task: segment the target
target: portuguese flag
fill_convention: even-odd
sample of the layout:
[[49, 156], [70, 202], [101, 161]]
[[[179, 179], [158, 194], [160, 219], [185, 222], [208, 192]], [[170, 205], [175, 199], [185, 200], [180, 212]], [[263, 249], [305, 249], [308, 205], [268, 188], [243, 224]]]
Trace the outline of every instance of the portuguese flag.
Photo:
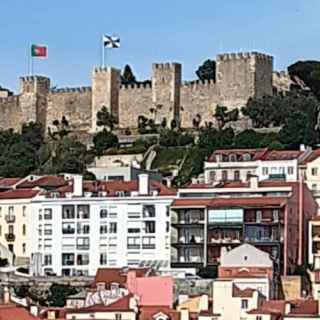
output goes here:
[[47, 56], [47, 46], [39, 45], [32, 45], [31, 48], [31, 56], [33, 57], [37, 57], [46, 58]]

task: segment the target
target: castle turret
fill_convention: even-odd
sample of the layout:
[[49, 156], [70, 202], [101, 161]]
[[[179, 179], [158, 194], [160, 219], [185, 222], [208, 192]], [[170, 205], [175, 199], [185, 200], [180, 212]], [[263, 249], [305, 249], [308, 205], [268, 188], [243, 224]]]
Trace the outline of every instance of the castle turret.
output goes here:
[[97, 129], [96, 120], [96, 114], [104, 105], [108, 110], [112, 114], [118, 123], [119, 119], [119, 100], [120, 78], [120, 71], [116, 69], [108, 67], [110, 68], [94, 68], [92, 76], [92, 130], [94, 133]]
[[179, 122], [180, 118], [180, 100], [181, 78], [181, 64], [175, 63], [166, 63], [164, 64], [153, 64], [152, 89], [152, 100], [153, 106], [149, 107], [154, 109], [156, 122], [160, 123], [165, 117], [168, 124], [174, 119]]
[[47, 97], [50, 90], [50, 79], [46, 77], [42, 76], [29, 76], [20, 78], [20, 96], [19, 101], [21, 110], [23, 114], [23, 122], [27, 123], [31, 121], [36, 122], [41, 122], [45, 126], [46, 113], [47, 109]]
[[273, 57], [268, 55], [255, 52], [250, 53], [236, 53], [218, 55], [216, 61], [216, 81], [219, 89], [221, 104], [232, 107], [239, 107], [244, 105], [250, 97], [261, 97], [265, 95], [272, 95], [273, 92], [272, 87]]

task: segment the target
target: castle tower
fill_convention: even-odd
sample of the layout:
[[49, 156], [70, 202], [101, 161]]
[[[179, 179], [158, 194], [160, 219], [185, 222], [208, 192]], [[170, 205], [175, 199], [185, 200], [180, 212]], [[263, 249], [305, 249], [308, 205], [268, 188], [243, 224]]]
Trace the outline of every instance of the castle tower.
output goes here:
[[20, 78], [20, 95], [19, 100], [20, 106], [23, 116], [23, 122], [27, 123], [31, 121], [36, 122], [41, 122], [45, 127], [46, 123], [47, 99], [50, 89], [50, 79], [46, 77], [42, 76], [28, 76]]
[[181, 64], [175, 63], [166, 63], [164, 64], [153, 64], [152, 89], [152, 106], [150, 106], [154, 111], [154, 118], [157, 123], [161, 123], [165, 117], [169, 126], [171, 121], [171, 120], [175, 119], [177, 122], [180, 121], [180, 100], [181, 78]]
[[92, 76], [92, 131], [96, 132], [97, 128], [96, 121], [97, 121], [96, 116], [97, 112], [105, 105], [109, 111], [114, 117], [118, 124], [119, 118], [119, 100], [120, 78], [120, 71], [116, 69], [112, 68], [94, 68]]
[[216, 80], [220, 96], [221, 104], [232, 107], [240, 107], [244, 105], [250, 97], [261, 97], [265, 95], [272, 95], [272, 84], [273, 62], [273, 57], [268, 55], [254, 52], [250, 53], [224, 54], [217, 56], [216, 63]]

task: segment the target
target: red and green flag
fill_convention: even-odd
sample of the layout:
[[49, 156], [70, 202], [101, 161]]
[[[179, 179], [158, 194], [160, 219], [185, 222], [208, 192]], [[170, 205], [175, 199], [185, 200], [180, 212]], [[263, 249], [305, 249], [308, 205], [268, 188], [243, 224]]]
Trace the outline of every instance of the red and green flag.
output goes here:
[[46, 58], [48, 53], [47, 46], [39, 45], [32, 45], [31, 48], [31, 56], [33, 57], [37, 57]]

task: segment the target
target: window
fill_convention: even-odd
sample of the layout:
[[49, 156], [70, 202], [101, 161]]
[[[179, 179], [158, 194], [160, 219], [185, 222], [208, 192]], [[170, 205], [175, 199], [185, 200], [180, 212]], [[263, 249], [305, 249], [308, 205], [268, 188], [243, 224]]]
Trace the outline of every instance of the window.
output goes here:
[[312, 191], [316, 191], [317, 189], [317, 184], [312, 184]]
[[26, 217], [26, 206], [23, 206], [22, 209], [22, 216], [25, 217]]
[[256, 222], [261, 222], [262, 218], [262, 211], [260, 210], [256, 210]]
[[117, 233], [117, 223], [115, 222], [111, 222], [110, 224], [109, 233]]
[[240, 172], [241, 171], [238, 170], [234, 171], [234, 179], [235, 181], [239, 181], [240, 179]]
[[107, 225], [101, 225], [100, 228], [100, 234], [104, 234], [108, 233], [108, 229]]
[[63, 205], [62, 208], [62, 219], [74, 219], [75, 217], [75, 210], [73, 205]]
[[155, 243], [155, 237], [143, 237], [142, 240], [142, 248], [145, 249], [154, 249], [156, 248]]
[[0, 224], [0, 237], [2, 234], [2, 226]]
[[145, 224], [145, 233], [155, 233], [155, 221], [146, 221]]
[[26, 245], [24, 242], [22, 245], [22, 253], [25, 254], [26, 252]]
[[50, 254], [45, 254], [44, 257], [44, 264], [45, 266], [52, 265], [52, 255]]
[[0, 219], [2, 216], [2, 207], [0, 205]]
[[314, 176], [318, 175], [318, 169], [317, 171], [318, 168], [317, 167], [313, 167], [311, 170], [312, 177], [313, 176]]
[[241, 302], [241, 309], [247, 309], [248, 307], [248, 300], [246, 299], [242, 299]]
[[42, 209], [39, 209], [39, 211], [38, 218], [40, 222], [42, 219]]
[[86, 223], [84, 223], [78, 222], [77, 225], [77, 233], [80, 234], [89, 234], [90, 232], [90, 225]]
[[140, 228], [128, 228], [128, 233], [140, 233]]
[[121, 320], [122, 318], [122, 317], [121, 313], [116, 313], [115, 316], [115, 320]]
[[153, 205], [144, 205], [143, 208], [143, 217], [146, 218], [155, 217], [155, 206]]
[[140, 249], [140, 237], [128, 237], [127, 240], [127, 249]]
[[26, 234], [26, 226], [27, 225], [23, 224], [22, 229], [22, 235], [25, 236]]
[[90, 217], [90, 206], [88, 205], [78, 205], [77, 208], [77, 218], [80, 219], [89, 219]]
[[75, 232], [75, 224], [73, 223], [63, 223], [62, 226], [62, 233], [65, 234], [74, 234]]
[[250, 161], [251, 159], [251, 155], [249, 153], [245, 153], [244, 155], [243, 153], [243, 161]]
[[51, 220], [52, 218], [52, 209], [44, 209], [44, 216], [43, 216], [45, 220]]
[[274, 209], [273, 212], [273, 222], [278, 222], [279, 220], [279, 210], [278, 209]]
[[293, 166], [289, 166], [287, 169], [288, 176], [289, 175], [293, 175], [294, 173], [294, 167]]
[[222, 173], [222, 179], [223, 181], [227, 181], [228, 179], [228, 172], [225, 170], [223, 170]]
[[237, 156], [234, 154], [230, 154], [229, 157], [229, 162], [236, 162], [237, 160]]
[[63, 253], [62, 256], [62, 264], [63, 266], [70, 265], [74, 265], [75, 259], [75, 255], [72, 253]]
[[12, 206], [11, 205], [8, 209], [8, 211], [9, 215], [13, 215], [14, 211], [14, 207]]
[[249, 180], [251, 176], [251, 171], [247, 171], [246, 177], [248, 181]]
[[90, 245], [90, 241], [89, 237], [80, 237], [82, 238], [77, 238], [77, 242], [76, 240], [77, 245], [77, 249], [82, 250], [89, 250]]
[[216, 179], [216, 171], [214, 170], [210, 171], [209, 172], [209, 182], [214, 182]]
[[167, 220], [166, 225], [166, 232], [168, 233], [170, 230], [170, 224]]
[[107, 254], [105, 251], [104, 253], [100, 253], [100, 265], [106, 265], [107, 263]]
[[8, 228], [8, 230], [9, 234], [13, 234], [14, 232], [14, 226], [13, 225], [9, 225]]
[[262, 316], [256, 316], [256, 320], [262, 320]]
[[77, 265], [89, 265], [89, 254], [85, 253], [86, 254], [78, 254], [77, 257]]
[[269, 169], [268, 171], [268, 167], [263, 167], [262, 169], [262, 173], [264, 176], [268, 175]]
[[100, 212], [100, 218], [103, 219], [107, 218], [108, 217], [108, 213], [107, 209], [101, 209]]
[[170, 206], [166, 206], [166, 216], [169, 217], [170, 215]]

